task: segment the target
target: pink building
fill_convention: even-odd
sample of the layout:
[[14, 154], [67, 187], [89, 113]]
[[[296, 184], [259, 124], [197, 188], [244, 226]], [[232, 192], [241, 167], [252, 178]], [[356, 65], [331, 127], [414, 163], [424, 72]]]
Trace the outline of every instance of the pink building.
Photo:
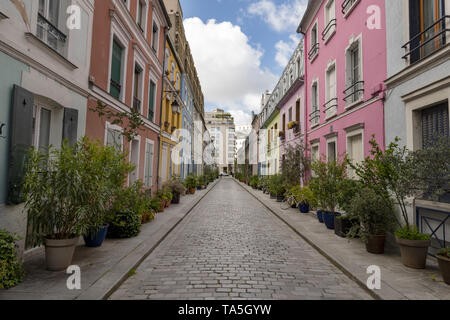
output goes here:
[[373, 134], [380, 145], [384, 146], [384, 91], [383, 82], [387, 75], [385, 16], [385, 0], [374, 0], [370, 2], [358, 0], [310, 0], [308, 6], [297, 31], [304, 35], [305, 49], [305, 84], [307, 93], [306, 102], [306, 139], [311, 149], [312, 158], [317, 159], [322, 155], [331, 161], [346, 153], [356, 162], [360, 161], [370, 154], [371, 147], [369, 141]]

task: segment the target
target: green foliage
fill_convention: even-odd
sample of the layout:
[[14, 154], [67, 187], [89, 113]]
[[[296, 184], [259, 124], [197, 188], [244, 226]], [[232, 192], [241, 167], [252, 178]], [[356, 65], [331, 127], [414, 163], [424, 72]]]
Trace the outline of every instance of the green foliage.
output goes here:
[[249, 181], [249, 185], [254, 188], [257, 188], [259, 184], [259, 176], [255, 175], [251, 177]]
[[319, 208], [331, 212], [336, 212], [338, 204], [340, 190], [346, 178], [347, 161], [340, 161], [336, 160], [327, 162], [318, 160], [312, 163], [311, 165], [314, 175], [311, 179], [310, 183], [310, 187], [317, 199]]
[[438, 250], [437, 255], [441, 256], [445, 258], [450, 259], [450, 248], [442, 248]]
[[289, 145], [286, 147], [283, 159], [281, 162], [281, 170], [284, 180], [288, 186], [294, 186], [300, 184], [301, 180], [305, 177], [305, 173], [309, 170], [310, 166], [310, 162], [309, 157], [306, 156], [306, 147], [302, 144], [296, 144], [295, 146]]
[[339, 208], [343, 210], [344, 212], [348, 212], [349, 208], [349, 206], [353, 198], [363, 186], [359, 181], [348, 178], [346, 178], [341, 181], [338, 194], [337, 195], [337, 201]]
[[151, 198], [149, 204], [150, 209], [154, 210], [155, 212], [159, 212], [161, 208], [161, 199], [158, 197], [153, 197], [155, 198]]
[[185, 194], [186, 190], [185, 186], [183, 185], [179, 179], [175, 178], [162, 184], [162, 188], [169, 188], [170, 192], [174, 195], [176, 194], [180, 195]]
[[311, 207], [315, 207], [317, 204], [317, 200], [314, 194], [310, 188], [306, 186], [305, 187], [295, 186], [291, 188], [286, 192], [286, 197], [291, 198], [295, 201], [295, 204], [307, 204], [311, 206]]
[[189, 174], [185, 179], [184, 183], [186, 187], [186, 188], [190, 189], [198, 187], [196, 186], [198, 185], [196, 176], [193, 174]]
[[396, 237], [400, 239], [415, 240], [430, 240], [430, 235], [422, 233], [421, 234], [417, 228], [418, 227], [412, 227], [411, 225], [408, 229], [408, 227], [404, 226], [404, 227], [397, 229], [395, 233]]
[[267, 191], [268, 191], [268, 184], [269, 180], [268, 176], [261, 176], [259, 180], [258, 187], [262, 189], [260, 190]]
[[206, 184], [205, 177], [204, 175], [199, 175], [197, 178], [197, 186], [204, 186]]
[[157, 197], [161, 199], [163, 201], [168, 201], [172, 200], [173, 196], [173, 192], [172, 194], [171, 189], [169, 186], [164, 186], [166, 187], [162, 187], [162, 189], [158, 190], [157, 193]]
[[15, 242], [18, 238], [5, 231], [0, 229], [0, 289], [8, 289], [16, 285], [22, 281], [24, 276], [24, 272], [21, 264], [18, 260], [16, 252], [16, 246]]
[[279, 196], [284, 195], [285, 191], [286, 193], [286, 189], [285, 182], [283, 176], [279, 174], [276, 174], [269, 177], [268, 188], [270, 193], [274, 195]]
[[387, 198], [377, 193], [372, 189], [366, 187], [359, 190], [359, 192], [354, 196], [349, 205], [348, 212], [350, 218], [356, 218], [362, 223], [359, 225], [354, 225], [349, 232], [349, 237], [360, 236], [363, 241], [367, 241], [369, 235], [383, 235], [394, 230], [396, 220], [394, 210], [394, 203], [391, 198]]
[[108, 238], [129, 238], [137, 236], [140, 232], [141, 226], [141, 217], [137, 213], [129, 210], [121, 212], [117, 212], [111, 216], [109, 221]]

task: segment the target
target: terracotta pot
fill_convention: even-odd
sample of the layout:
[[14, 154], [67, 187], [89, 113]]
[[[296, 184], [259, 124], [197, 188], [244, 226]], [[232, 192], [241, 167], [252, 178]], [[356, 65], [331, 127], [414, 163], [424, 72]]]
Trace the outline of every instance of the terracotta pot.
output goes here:
[[71, 265], [75, 247], [79, 240], [79, 236], [74, 238], [61, 240], [45, 239], [45, 254], [47, 270], [54, 271], [61, 271], [67, 269], [67, 267]]
[[169, 201], [166, 201], [166, 208], [170, 207], [171, 204], [171, 200], [167, 200]]
[[190, 187], [189, 192], [191, 195], [195, 194], [195, 190], [196, 192], [195, 188], [191, 188]]
[[448, 258], [438, 255], [436, 256], [439, 264], [439, 267], [441, 271], [443, 278], [444, 282], [449, 285], [450, 285], [450, 259], [448, 259]]
[[384, 253], [385, 241], [386, 235], [371, 235], [368, 237], [368, 241], [366, 244], [366, 248], [367, 252], [374, 254], [382, 254]]
[[163, 201], [161, 201], [160, 206], [160, 210], [157, 212], [164, 212], [165, 208], [165, 202]]
[[431, 240], [415, 240], [401, 239], [397, 238], [396, 240], [398, 245], [400, 246], [401, 256], [402, 262], [405, 266], [416, 269], [424, 269], [426, 265], [426, 260], [428, 251], [428, 247], [431, 245]]

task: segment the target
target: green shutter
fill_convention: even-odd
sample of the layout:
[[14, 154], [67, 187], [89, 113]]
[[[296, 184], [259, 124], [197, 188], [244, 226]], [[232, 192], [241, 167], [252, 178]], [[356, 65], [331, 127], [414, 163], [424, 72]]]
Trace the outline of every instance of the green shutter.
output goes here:
[[155, 120], [154, 119], [154, 115], [155, 105], [154, 107], [155, 101], [155, 91], [156, 87], [153, 81], [150, 81], [149, 100], [149, 110], [148, 119], [151, 121]]
[[116, 41], [113, 41], [113, 47], [111, 67], [111, 77], [110, 94], [117, 99], [121, 98], [120, 97], [121, 89], [121, 73], [122, 65], [121, 67], [122, 59], [122, 54], [123, 50], [120, 46]]

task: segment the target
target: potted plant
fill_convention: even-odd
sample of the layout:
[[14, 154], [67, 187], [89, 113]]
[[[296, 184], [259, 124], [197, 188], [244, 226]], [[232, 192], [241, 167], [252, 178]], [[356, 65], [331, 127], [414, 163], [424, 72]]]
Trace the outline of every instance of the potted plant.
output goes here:
[[49, 148], [48, 152], [32, 151], [29, 158], [24, 187], [25, 193], [25, 208], [28, 212], [30, 230], [28, 239], [31, 246], [45, 245], [45, 253], [47, 269], [54, 271], [64, 270], [71, 264], [73, 255], [80, 236], [88, 231], [89, 222], [86, 218], [88, 210], [85, 200], [89, 198], [92, 192], [98, 192], [98, 186], [95, 181], [96, 177], [89, 176], [83, 162], [84, 151], [79, 141], [72, 149], [65, 140], [60, 149]]
[[311, 189], [307, 186], [303, 187], [300, 187], [295, 195], [295, 198], [298, 204], [299, 210], [302, 213], [309, 213], [311, 207], [315, 207], [317, 204], [317, 200], [314, 194]]
[[204, 175], [200, 175], [197, 177], [198, 189], [199, 190], [205, 189], [205, 177]]
[[172, 199], [172, 203], [177, 204], [179, 204], [181, 195], [183, 195], [186, 191], [186, 189], [182, 183], [177, 179], [173, 179], [172, 181], [164, 183], [163, 186], [163, 187], [167, 187], [171, 189], [170, 190], [173, 196]]
[[372, 188], [364, 187], [353, 197], [348, 209], [348, 213], [351, 217], [355, 217], [360, 221], [360, 225], [352, 225], [348, 234], [349, 237], [359, 236], [366, 244], [366, 249], [369, 253], [380, 254], [384, 253], [384, 249], [386, 233], [393, 231], [396, 223], [394, 208], [394, 203], [391, 198], [376, 193]]
[[195, 194], [195, 191], [197, 187], [197, 180], [195, 176], [196, 175], [190, 174], [186, 177], [185, 181], [185, 185], [191, 195]]
[[286, 190], [284, 182], [282, 175], [278, 174], [275, 174], [269, 178], [269, 190], [272, 197], [276, 198], [277, 202], [282, 202], [284, 199], [284, 194]]
[[259, 177], [256, 175], [255, 175], [250, 178], [250, 184], [249, 182], [250, 186], [254, 189], [257, 189], [258, 187], [259, 181]]
[[297, 129], [298, 125], [298, 122], [296, 121], [292, 121], [288, 123], [288, 127], [289, 131], [291, 129]]
[[436, 256], [438, 261], [438, 262], [443, 278], [444, 282], [449, 285], [450, 285], [450, 248], [443, 248], [439, 250], [438, 251]]
[[22, 265], [17, 256], [17, 248], [16, 241], [20, 239], [14, 235], [13, 235], [6, 231], [0, 229], [0, 289], [8, 289], [17, 285], [23, 280], [24, 276], [24, 271]]
[[[349, 212], [349, 207], [353, 198], [359, 191], [363, 186], [359, 181], [347, 178], [342, 181], [338, 195], [338, 207], [344, 212]], [[341, 237], [345, 238], [348, 233], [353, 225], [359, 225], [360, 223], [357, 217], [346, 214], [340, 215], [342, 216], [335, 217], [335, 234]]]

